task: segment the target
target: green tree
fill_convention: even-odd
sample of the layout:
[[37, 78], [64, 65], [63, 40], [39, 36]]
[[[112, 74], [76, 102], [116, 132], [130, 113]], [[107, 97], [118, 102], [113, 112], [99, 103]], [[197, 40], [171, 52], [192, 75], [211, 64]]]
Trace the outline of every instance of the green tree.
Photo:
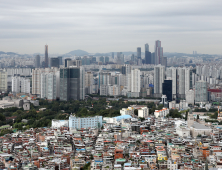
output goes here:
[[162, 109], [164, 105], [163, 104], [159, 104], [161, 105], [158, 105], [158, 110], [161, 110]]
[[0, 114], [0, 119], [1, 121], [5, 121], [6, 120], [5, 116], [1, 113]]
[[138, 110], [136, 109], [135, 108], [134, 113], [137, 117], [138, 115]]

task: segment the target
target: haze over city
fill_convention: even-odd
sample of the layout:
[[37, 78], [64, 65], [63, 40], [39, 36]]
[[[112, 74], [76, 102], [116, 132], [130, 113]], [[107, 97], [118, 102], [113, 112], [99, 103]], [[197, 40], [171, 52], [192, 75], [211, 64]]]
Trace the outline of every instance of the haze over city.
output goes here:
[[192, 53], [194, 50], [200, 53], [211, 54], [221, 54], [222, 22], [221, 24], [222, 14], [221, 9], [222, 1], [216, 0], [189, 0], [185, 1], [165, 0], [157, 1], [151, 0], [147, 1], [143, 0], [134, 1], [130, 0], [126, 1], [121, 0], [107, 1], [98, 0], [90, 1], [76, 1], [71, 0], [61, 1], [49, 0], [45, 1], [41, 0], [35, 2], [24, 0], [8, 0], [1, 3], [0, 10], [0, 42], [1, 46], [0, 51], [11, 52], [16, 52], [21, 54], [44, 53], [44, 44], [50, 44], [49, 53], [55, 53], [64, 54], [77, 49], [85, 50], [91, 53], [101, 52], [124, 51], [135, 51], [135, 47], [141, 47], [144, 52], [144, 44], [149, 43], [151, 52], [154, 52], [154, 44], [155, 40], [161, 40], [164, 47], [164, 52], [173, 52]]

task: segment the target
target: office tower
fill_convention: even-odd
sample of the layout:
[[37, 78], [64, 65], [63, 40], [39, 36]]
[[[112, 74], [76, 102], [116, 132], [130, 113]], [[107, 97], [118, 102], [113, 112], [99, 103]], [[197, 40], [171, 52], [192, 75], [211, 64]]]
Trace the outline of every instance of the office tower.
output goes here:
[[124, 54], [123, 56], [122, 52], [117, 52], [117, 64], [121, 65], [124, 64]]
[[109, 57], [107, 55], [105, 58], [105, 63], [108, 63], [109, 61]]
[[99, 61], [103, 63], [105, 62], [105, 59], [102, 55], [100, 58], [99, 56]]
[[137, 92], [139, 94], [141, 86], [140, 82], [141, 84], [140, 77], [140, 70], [138, 69], [135, 69], [131, 70], [131, 92]]
[[155, 53], [153, 53], [155, 52], [151, 53], [151, 64], [155, 64]]
[[162, 93], [162, 83], [164, 82], [165, 76], [165, 67], [160, 65], [158, 65], [154, 67], [154, 93], [156, 97], [161, 97]]
[[157, 40], [155, 43], [155, 50], [154, 48], [155, 54], [155, 63], [156, 65], [161, 64], [162, 64], [163, 50], [163, 48], [161, 46], [161, 41]]
[[86, 72], [85, 75], [85, 88], [86, 94], [92, 94], [91, 85], [95, 84], [94, 83], [93, 74], [92, 72]]
[[50, 67], [55, 67], [59, 68], [59, 64], [60, 66], [59, 62], [59, 58], [50, 58]]
[[82, 65], [90, 65], [91, 63], [91, 59], [86, 56], [85, 56], [81, 58]]
[[58, 56], [59, 61], [59, 65], [63, 65], [62, 56]]
[[162, 57], [162, 65], [166, 67], [167, 67], [167, 57]]
[[145, 64], [151, 64], [151, 53], [149, 51], [149, 46], [147, 42], [145, 45]]
[[133, 61], [135, 61], [135, 57], [133, 53], [131, 56], [131, 61], [135, 62]]
[[96, 63], [96, 57], [91, 57], [91, 63]]
[[149, 51], [149, 46], [147, 42], [145, 45], [145, 51]]
[[145, 64], [151, 64], [151, 52], [149, 52], [149, 45], [147, 44], [145, 44]]
[[4, 92], [3, 91], [6, 93], [7, 91], [7, 71], [5, 70], [0, 70], [0, 91]]
[[83, 94], [84, 96], [85, 86], [85, 73], [83, 76], [84, 71], [80, 67], [76, 67], [72, 66], [72, 67], [60, 69], [60, 100], [68, 101], [69, 100], [77, 100], [84, 99]]
[[111, 55], [112, 55], [112, 59], [114, 59], [114, 52], [112, 52]]
[[66, 58], [65, 61], [65, 67], [67, 67], [67, 65], [68, 61], [72, 61], [71, 60], [70, 58]]
[[37, 68], [41, 67], [40, 66], [40, 57], [41, 56], [37, 55], [35, 57], [34, 67]]
[[67, 63], [67, 67], [74, 66], [78, 67], [82, 66], [82, 60], [68, 60]]
[[195, 85], [195, 103], [199, 103], [203, 102], [204, 103], [208, 102], [208, 95], [207, 86], [207, 82], [205, 81], [199, 80], [201, 81], [197, 81]]
[[137, 47], [137, 58], [140, 59], [141, 59], [141, 47]]
[[172, 80], [164, 80], [164, 82], [162, 86], [162, 91], [163, 95], [166, 95], [167, 96], [167, 100], [170, 101], [174, 100], [172, 98]]
[[45, 68], [49, 67], [48, 66], [48, 45], [45, 45]]

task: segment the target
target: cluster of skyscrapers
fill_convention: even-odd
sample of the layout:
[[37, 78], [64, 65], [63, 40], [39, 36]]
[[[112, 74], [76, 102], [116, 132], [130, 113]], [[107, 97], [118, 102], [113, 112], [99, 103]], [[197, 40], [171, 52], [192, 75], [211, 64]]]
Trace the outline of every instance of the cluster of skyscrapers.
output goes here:
[[[35, 55], [33, 65], [34, 69], [30, 68], [7, 68], [0, 71], [0, 87], [1, 91], [8, 91], [14, 94], [19, 93], [32, 94], [50, 100], [80, 100], [84, 99], [86, 94], [95, 94], [103, 96], [114, 96], [141, 97], [151, 97], [160, 98], [165, 95], [168, 102], [173, 101], [177, 102], [185, 99], [189, 104], [194, 104], [194, 102], [206, 102], [210, 100], [219, 100], [218, 94], [216, 89], [220, 88], [220, 77], [222, 77], [222, 67], [217, 62], [210, 64], [196, 64], [199, 62], [204, 62], [203, 58], [199, 57], [183, 57], [177, 58], [173, 56], [167, 59], [163, 54], [163, 48], [161, 45], [161, 41], [157, 40], [154, 46], [154, 52], [150, 52], [150, 46], [146, 43], [143, 53], [141, 47], [137, 47], [136, 53], [128, 54], [121, 52], [99, 55], [75, 56], [61, 57], [63, 56], [53, 57], [49, 58], [48, 51], [48, 45], [45, 45], [45, 51], [44, 58], [39, 55]], [[13, 60], [13, 65], [17, 65], [17, 60]], [[174, 66], [181, 63], [182, 67]]]

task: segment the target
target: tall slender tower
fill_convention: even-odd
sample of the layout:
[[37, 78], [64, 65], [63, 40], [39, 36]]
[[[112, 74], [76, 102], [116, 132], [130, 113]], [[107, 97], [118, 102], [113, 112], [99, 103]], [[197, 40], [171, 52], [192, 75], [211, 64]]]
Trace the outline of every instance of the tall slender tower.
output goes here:
[[137, 58], [140, 59], [141, 59], [141, 47], [137, 47]]
[[155, 50], [154, 48], [155, 54], [155, 63], [156, 65], [161, 64], [162, 64], [163, 52], [163, 47], [161, 47], [161, 41], [157, 40], [155, 43]]
[[49, 67], [48, 66], [48, 45], [45, 45], [45, 68]]
[[145, 64], [151, 64], [151, 52], [149, 52], [149, 46], [147, 42], [145, 45]]

